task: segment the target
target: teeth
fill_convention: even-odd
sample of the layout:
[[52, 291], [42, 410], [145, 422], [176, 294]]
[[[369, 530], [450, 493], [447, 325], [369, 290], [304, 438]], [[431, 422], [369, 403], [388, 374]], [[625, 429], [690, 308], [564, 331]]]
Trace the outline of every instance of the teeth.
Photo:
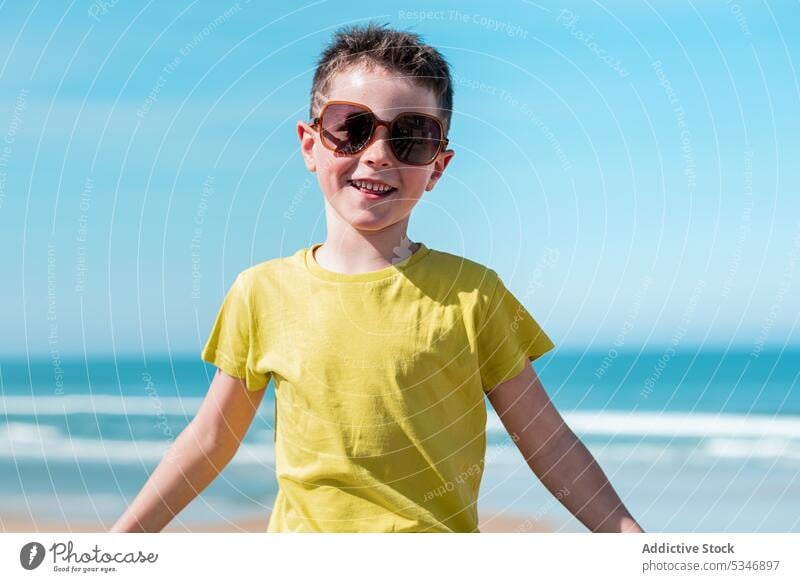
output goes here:
[[379, 193], [382, 193], [392, 189], [392, 187], [385, 185], [371, 183], [355, 180], [351, 182], [356, 187]]

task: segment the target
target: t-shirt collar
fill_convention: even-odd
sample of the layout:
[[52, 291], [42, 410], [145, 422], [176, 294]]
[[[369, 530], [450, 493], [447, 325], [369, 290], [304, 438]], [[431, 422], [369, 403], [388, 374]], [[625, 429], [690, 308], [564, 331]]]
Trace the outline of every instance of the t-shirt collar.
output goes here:
[[385, 279], [396, 276], [407, 271], [426, 257], [431, 251], [424, 243], [420, 242], [419, 247], [413, 254], [394, 264], [378, 270], [369, 272], [349, 274], [341, 273], [328, 270], [319, 265], [313, 255], [314, 251], [324, 243], [316, 243], [305, 249], [304, 258], [305, 265], [309, 272], [320, 279], [337, 282], [367, 282]]

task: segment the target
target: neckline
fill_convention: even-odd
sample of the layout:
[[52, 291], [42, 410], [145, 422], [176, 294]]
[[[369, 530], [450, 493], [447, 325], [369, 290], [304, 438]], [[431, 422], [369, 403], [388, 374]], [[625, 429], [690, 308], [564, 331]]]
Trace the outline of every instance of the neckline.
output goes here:
[[324, 268], [314, 258], [314, 251], [324, 243], [316, 243], [305, 249], [304, 260], [306, 267], [312, 274], [321, 279], [336, 282], [365, 282], [376, 281], [390, 278], [405, 272], [426, 257], [432, 251], [423, 243], [419, 241], [419, 247], [412, 255], [397, 263], [375, 271], [349, 274], [331, 271]]

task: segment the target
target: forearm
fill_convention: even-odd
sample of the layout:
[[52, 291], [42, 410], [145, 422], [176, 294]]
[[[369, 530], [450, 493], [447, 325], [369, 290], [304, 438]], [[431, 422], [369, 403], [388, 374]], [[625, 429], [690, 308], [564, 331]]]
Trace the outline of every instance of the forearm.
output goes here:
[[558, 433], [529, 460], [530, 467], [539, 477], [548, 490], [555, 495], [567, 509], [589, 529], [596, 532], [637, 532], [641, 529], [624, 505], [595, 459], [582, 442], [568, 426], [564, 425]]
[[159, 532], [190, 502], [211, 483], [233, 457], [236, 448], [231, 445], [222, 445], [211, 442], [198, 433], [196, 425], [190, 423], [174, 442], [131, 505], [112, 527], [109, 532]]

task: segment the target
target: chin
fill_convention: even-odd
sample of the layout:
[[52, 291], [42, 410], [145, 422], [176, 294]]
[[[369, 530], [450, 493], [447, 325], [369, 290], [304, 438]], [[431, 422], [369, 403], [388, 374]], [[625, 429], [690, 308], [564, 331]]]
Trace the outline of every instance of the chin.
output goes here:
[[385, 215], [367, 210], [360, 212], [356, 211], [341, 215], [352, 227], [362, 231], [379, 231], [385, 229], [402, 220], [403, 217], [391, 215]]
[[334, 208], [337, 213], [342, 219], [355, 228], [362, 230], [380, 230], [398, 221], [398, 218], [394, 216], [392, 212], [385, 212], [391, 210], [390, 208], [377, 206], [377, 207], [358, 208], [358, 207]]
[[377, 216], [373, 217], [366, 217], [363, 212], [362, 214], [355, 217], [351, 217], [346, 219], [349, 224], [354, 228], [361, 231], [381, 231], [398, 221]]

